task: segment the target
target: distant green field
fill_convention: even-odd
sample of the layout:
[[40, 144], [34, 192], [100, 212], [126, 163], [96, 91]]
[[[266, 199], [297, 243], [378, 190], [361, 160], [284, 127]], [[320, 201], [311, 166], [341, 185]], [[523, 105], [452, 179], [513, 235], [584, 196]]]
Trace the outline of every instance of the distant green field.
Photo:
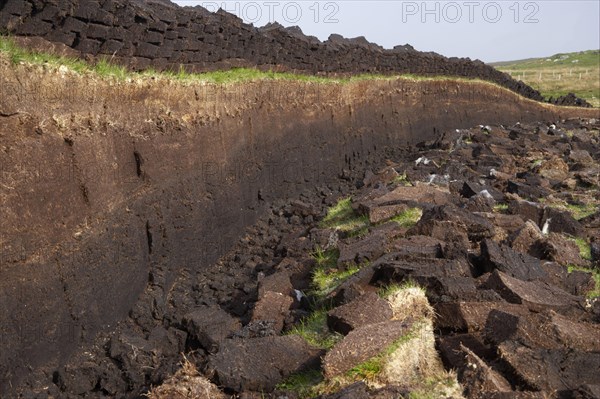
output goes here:
[[489, 64], [504, 72], [508, 73], [514, 78], [522, 81], [537, 89], [546, 97], [557, 97], [572, 92], [589, 102], [596, 107], [600, 107], [600, 50], [590, 50], [581, 52], [558, 54], [543, 58], [535, 58], [522, 60], [493, 63]]

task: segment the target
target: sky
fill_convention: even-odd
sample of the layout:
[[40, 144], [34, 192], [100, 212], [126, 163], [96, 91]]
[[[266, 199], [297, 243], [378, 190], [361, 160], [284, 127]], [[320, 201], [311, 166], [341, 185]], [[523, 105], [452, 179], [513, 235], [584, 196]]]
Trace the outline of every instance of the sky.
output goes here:
[[350, 38], [361, 36], [386, 48], [392, 48], [396, 45], [409, 44], [421, 51], [433, 51], [449, 57], [468, 57], [486, 62], [505, 61], [536, 57], [545, 57], [558, 53], [580, 51], [600, 48], [600, 0], [541, 0], [536, 1], [498, 0], [494, 1], [480, 0], [449, 1], [353, 0], [326, 1], [306, 0], [289, 1], [285, 0], [227, 1], [219, 0], [173, 0], [181, 6], [202, 6], [213, 12], [222, 8], [257, 26], [276, 21], [285, 26], [299, 26], [305, 34], [325, 40], [334, 32]]

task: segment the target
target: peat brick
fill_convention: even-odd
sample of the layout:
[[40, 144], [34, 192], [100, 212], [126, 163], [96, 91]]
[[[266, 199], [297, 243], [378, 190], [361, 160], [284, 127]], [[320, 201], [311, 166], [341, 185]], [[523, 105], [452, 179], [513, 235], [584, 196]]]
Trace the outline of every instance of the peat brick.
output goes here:
[[526, 281], [545, 278], [546, 274], [540, 264], [539, 260], [529, 255], [517, 252], [505, 245], [499, 244], [492, 240], [486, 239], [480, 243], [481, 251], [481, 262], [482, 268], [481, 273], [490, 272], [494, 270], [498, 270], [518, 279]]
[[554, 286], [538, 281], [528, 282], [514, 278], [496, 269], [489, 277], [485, 283], [487, 287], [495, 290], [508, 302], [525, 305], [532, 310], [539, 311], [546, 309], [551, 309], [561, 312], [573, 312], [577, 313], [583, 311], [583, 298], [574, 296]]
[[287, 335], [283, 336], [245, 339], [235, 339], [223, 341], [219, 353], [209, 356], [208, 369], [220, 386], [238, 392], [246, 391], [269, 392], [273, 390], [277, 384], [289, 375], [319, 366], [322, 351], [312, 347], [298, 335]]
[[197, 340], [203, 348], [209, 352], [214, 352], [218, 351], [221, 342], [233, 333], [241, 328], [241, 322], [217, 306], [206, 306], [198, 308], [184, 316], [183, 323], [187, 328], [190, 335]]
[[330, 329], [346, 336], [351, 331], [364, 325], [378, 323], [390, 320], [393, 316], [393, 312], [389, 303], [374, 293], [370, 292], [344, 305], [338, 307], [329, 312], [327, 316], [327, 323]]
[[409, 332], [412, 325], [404, 321], [392, 320], [385, 322], [367, 325], [358, 328], [352, 331], [341, 341], [334, 346], [326, 355], [323, 362], [325, 377], [330, 378], [345, 373], [357, 365], [375, 356], [397, 340]]
[[522, 344], [510, 340], [499, 345], [498, 350], [501, 357], [512, 369], [516, 375], [530, 387], [535, 390], [550, 392], [559, 392], [574, 390], [585, 384], [597, 384], [600, 373], [600, 352], [583, 352], [570, 349], [531, 349]]

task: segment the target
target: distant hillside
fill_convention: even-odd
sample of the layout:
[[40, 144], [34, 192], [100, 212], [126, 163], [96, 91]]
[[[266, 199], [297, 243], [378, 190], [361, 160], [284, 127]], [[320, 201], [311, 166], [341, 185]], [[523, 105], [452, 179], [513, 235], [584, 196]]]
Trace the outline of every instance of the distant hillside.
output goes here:
[[490, 63], [489, 65], [493, 66], [499, 69], [509, 68], [514, 69], [525, 69], [543, 67], [563, 67], [568, 66], [589, 67], [598, 67], [600, 60], [600, 50], [590, 50], [586, 51], [570, 53], [561, 53], [553, 55], [549, 57], [539, 58], [532, 58], [520, 60]]
[[533, 58], [520, 60], [490, 63], [493, 67], [509, 74], [517, 80], [521, 80], [538, 90], [546, 97], [557, 97], [572, 92], [585, 99], [596, 107], [600, 107], [600, 50], [589, 50], [580, 52], [568, 53], [561, 53], [542, 58]]

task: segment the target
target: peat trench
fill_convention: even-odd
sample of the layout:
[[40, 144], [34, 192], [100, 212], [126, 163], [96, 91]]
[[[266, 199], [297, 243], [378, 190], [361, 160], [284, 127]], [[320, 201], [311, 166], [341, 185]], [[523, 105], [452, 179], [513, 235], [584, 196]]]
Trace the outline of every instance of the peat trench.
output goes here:
[[[600, 303], [590, 292], [598, 292], [591, 270], [600, 268], [600, 217], [598, 192], [600, 167], [600, 121], [575, 119], [555, 123], [517, 124], [511, 127], [487, 126], [445, 132], [437, 141], [420, 144], [418, 149], [406, 149], [403, 156], [390, 160], [379, 171], [345, 171], [336, 183], [309, 188], [295, 200], [275, 202], [260, 221], [248, 229], [232, 251], [208, 269], [184, 271], [163, 303], [159, 286], [150, 285], [128, 317], [113, 332], [99, 336], [94, 346], [80, 351], [60, 370], [38, 370], [21, 396], [31, 398], [140, 397], [167, 380], [172, 389], [161, 396], [156, 388], [151, 397], [193, 397], [192, 391], [174, 388], [194, 379], [179, 372], [184, 354], [188, 367], [196, 368], [207, 386], [204, 397], [300, 397], [281, 382], [293, 375], [310, 371], [329, 382], [343, 375], [347, 381], [334, 393], [320, 392], [323, 398], [408, 397], [416, 385], [408, 382], [373, 384], [363, 376], [348, 377], [348, 373], [400, 338], [415, 321], [410, 315], [393, 314], [380, 289], [409, 283], [423, 288], [434, 311], [436, 347], [446, 369], [456, 370], [465, 397], [525, 397], [600, 398]], [[317, 311], [323, 312], [327, 335], [336, 338], [326, 349], [312, 345], [294, 332]], [[349, 358], [341, 352], [350, 346], [355, 349]], [[317, 269], [326, 282], [315, 280]]]

